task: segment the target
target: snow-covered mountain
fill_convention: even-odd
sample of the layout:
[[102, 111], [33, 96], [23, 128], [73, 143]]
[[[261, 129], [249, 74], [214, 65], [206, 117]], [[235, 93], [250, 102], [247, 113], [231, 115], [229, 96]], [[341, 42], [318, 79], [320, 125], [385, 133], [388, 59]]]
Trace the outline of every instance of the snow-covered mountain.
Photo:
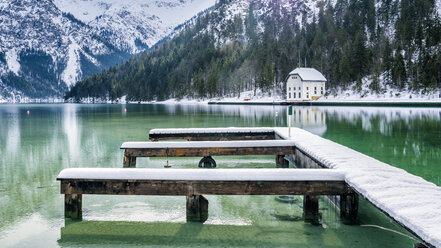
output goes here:
[[0, 100], [17, 100], [23, 97], [39, 98], [46, 97], [60, 97], [67, 88], [83, 77], [102, 70], [125, 60], [131, 55], [144, 51], [174, 31], [177, 26], [214, 4], [216, 0], [134, 0], [128, 1], [110, 0], [1, 0], [0, 8]]
[[231, 96], [241, 96], [241, 92], [261, 90], [272, 95], [284, 92], [286, 75], [296, 67], [313, 67], [319, 69], [328, 79], [327, 89], [329, 95], [340, 87], [345, 89], [354, 84], [355, 90], [365, 96], [365, 91], [380, 94], [402, 91], [428, 93], [438, 89], [441, 84], [441, 75], [439, 68], [441, 64], [439, 4], [432, 0], [376, 0], [362, 1], [340, 0], [221, 0], [211, 9], [191, 21], [169, 41], [159, 46], [153, 51], [137, 57], [131, 61], [80, 81], [65, 95], [66, 99], [77, 101], [93, 98], [97, 100], [115, 100], [124, 96], [127, 101], [148, 101], [175, 98], [209, 98]]
[[146, 47], [150, 47], [169, 34], [179, 25], [193, 17], [199, 12], [209, 8], [214, 5], [215, 0], [119, 0], [54, 0], [55, 5], [62, 11], [71, 13], [76, 18], [87, 24], [96, 33], [107, 40], [113, 45], [121, 50], [127, 51], [133, 54], [143, 51]]

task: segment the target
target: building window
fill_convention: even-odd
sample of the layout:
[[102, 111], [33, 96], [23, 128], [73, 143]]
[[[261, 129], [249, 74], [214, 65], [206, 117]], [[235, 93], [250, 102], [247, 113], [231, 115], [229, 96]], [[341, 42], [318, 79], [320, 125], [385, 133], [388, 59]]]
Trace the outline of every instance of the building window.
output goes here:
[[299, 91], [299, 98], [301, 98], [301, 93]]
[[299, 92], [301, 89], [301, 87], [299, 87]]
[[291, 93], [289, 93], [289, 98], [291, 98]]
[[291, 87], [289, 87], [289, 91], [291, 91]]
[[296, 93], [294, 91], [293, 96], [294, 100], [296, 97]]
[[317, 95], [317, 87], [314, 87], [314, 95]]
[[309, 90], [309, 87], [306, 87], [306, 90]]
[[309, 92], [306, 93], [306, 98], [309, 99]]

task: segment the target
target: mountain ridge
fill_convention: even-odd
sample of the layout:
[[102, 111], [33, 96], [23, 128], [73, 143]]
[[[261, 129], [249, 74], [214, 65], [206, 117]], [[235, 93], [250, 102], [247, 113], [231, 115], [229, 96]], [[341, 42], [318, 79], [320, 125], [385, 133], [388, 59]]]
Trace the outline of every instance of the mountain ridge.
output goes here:
[[199, 16], [196, 21], [186, 27], [172, 39], [148, 53], [144, 53], [124, 64], [80, 81], [66, 95], [66, 99], [80, 100], [85, 97], [117, 99], [126, 94], [128, 101], [158, 101], [174, 98], [215, 98], [251, 90], [284, 93], [284, 78], [294, 67], [316, 67], [327, 77], [330, 94], [335, 89], [353, 87], [357, 93], [369, 89], [371, 93], [382, 94], [391, 90], [402, 91], [429, 92], [441, 88], [441, 26], [438, 4], [433, 0], [412, 1], [408, 0], [335, 0], [331, 1], [269, 0], [260, 1], [226, 0], [219, 2], [212, 10]]
[[[70, 10], [71, 5], [64, 8], [59, 8], [61, 3], [68, 3], [77, 4], [79, 8], [86, 9], [81, 3], [101, 3], [106, 1], [96, 0], [91, 1], [75, 0], [5, 0], [0, 3], [0, 56], [0, 99], [11, 101], [19, 101], [25, 98], [60, 98], [69, 87], [84, 76], [91, 75], [109, 67], [127, 60], [133, 54], [149, 49], [157, 42], [174, 32], [175, 26], [186, 21], [187, 16], [193, 16], [207, 7], [213, 0], [208, 1], [196, 0], [177, 0], [151, 1], [156, 7], [153, 11], [163, 8], [163, 12], [170, 11], [176, 6], [176, 11], [186, 10], [186, 15], [174, 17], [172, 22], [168, 22], [159, 18], [154, 18], [154, 22], [148, 23], [142, 14], [148, 13], [148, 9], [137, 5], [137, 9], [130, 13], [129, 2], [112, 7], [112, 11], [88, 22], [78, 19], [79, 14]], [[146, 31], [142, 39], [131, 31], [138, 29], [143, 33], [149, 24], [154, 31], [154, 35]], [[121, 19], [125, 12], [126, 19], [131, 16], [131, 22]], [[132, 4], [141, 2], [132, 0]]]

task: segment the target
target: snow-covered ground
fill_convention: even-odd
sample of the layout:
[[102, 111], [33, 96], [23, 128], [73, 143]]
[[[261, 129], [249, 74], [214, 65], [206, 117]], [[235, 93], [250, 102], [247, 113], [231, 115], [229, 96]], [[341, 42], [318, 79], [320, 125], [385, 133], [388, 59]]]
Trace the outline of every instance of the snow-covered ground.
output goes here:
[[[338, 90], [336, 95], [329, 94], [329, 96], [318, 99], [317, 102], [441, 102], [441, 91], [435, 91], [424, 94], [422, 92], [402, 91], [391, 90], [383, 94], [367, 93], [359, 93], [349, 89], [347, 90]], [[245, 102], [254, 103], [262, 102], [269, 103], [273, 102], [277, 103], [286, 101], [283, 95], [271, 95], [268, 93], [263, 93], [259, 90], [255, 97], [253, 91], [242, 92], [239, 97], [210, 98], [206, 99], [191, 99], [187, 98], [179, 99], [170, 99], [165, 101], [145, 102], [146, 103], [183, 104], [208, 103], [209, 102], [229, 102], [236, 103], [240, 102], [247, 103]]]
[[[423, 90], [415, 91], [410, 90], [406, 89], [401, 90], [393, 88], [388, 85], [380, 84], [380, 93], [376, 93], [371, 90], [368, 86], [371, 82], [371, 80], [363, 79], [363, 83], [360, 91], [355, 90], [355, 83], [351, 85], [344, 89], [331, 90], [328, 94], [328, 96], [320, 98], [318, 101], [323, 102], [441, 102], [441, 89], [424, 92]], [[382, 78], [379, 79], [382, 81]]]

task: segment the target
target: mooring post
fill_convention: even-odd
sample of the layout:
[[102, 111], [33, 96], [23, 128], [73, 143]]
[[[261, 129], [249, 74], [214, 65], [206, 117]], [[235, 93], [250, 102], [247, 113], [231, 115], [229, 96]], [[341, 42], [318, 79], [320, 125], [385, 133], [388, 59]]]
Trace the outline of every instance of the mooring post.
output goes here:
[[83, 219], [82, 218], [82, 194], [65, 194], [65, 218], [69, 218], [73, 220]]
[[134, 167], [132, 168], [136, 167], [136, 157], [133, 157], [126, 154], [124, 154], [123, 168], [124, 167], [126, 168], [130, 167]]
[[196, 222], [204, 222], [207, 220], [208, 216], [208, 200], [204, 197], [201, 195], [194, 195], [190, 196], [187, 196], [186, 211], [186, 217], [187, 221]]
[[304, 195], [303, 200], [303, 216], [305, 221], [310, 222], [314, 224], [318, 224], [320, 219], [319, 212], [319, 206], [318, 202], [319, 196], [309, 195]]
[[285, 155], [276, 155], [276, 167], [279, 168], [289, 168], [289, 161], [285, 159]]
[[340, 198], [340, 215], [343, 220], [346, 224], [353, 224], [356, 222], [358, 211], [358, 207], [359, 197], [357, 193], [350, 193], [352, 194], [341, 195]]

